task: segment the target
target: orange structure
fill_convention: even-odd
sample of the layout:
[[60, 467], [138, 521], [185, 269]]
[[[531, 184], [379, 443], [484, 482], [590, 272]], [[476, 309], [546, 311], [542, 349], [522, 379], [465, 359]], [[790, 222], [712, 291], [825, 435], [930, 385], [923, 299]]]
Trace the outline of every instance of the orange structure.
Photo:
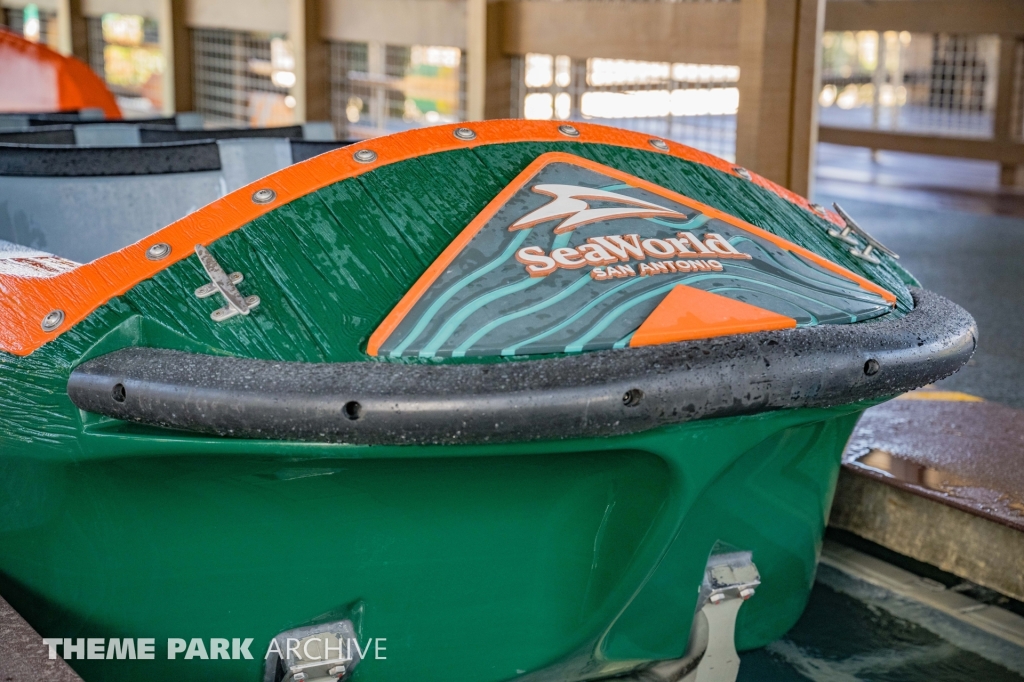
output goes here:
[[103, 82], [86, 64], [75, 58], [62, 55], [43, 45], [31, 42], [8, 31], [0, 30], [0, 113], [12, 113], [74, 111], [89, 108], [101, 108], [107, 119], [121, 119], [121, 114], [114, 97]]

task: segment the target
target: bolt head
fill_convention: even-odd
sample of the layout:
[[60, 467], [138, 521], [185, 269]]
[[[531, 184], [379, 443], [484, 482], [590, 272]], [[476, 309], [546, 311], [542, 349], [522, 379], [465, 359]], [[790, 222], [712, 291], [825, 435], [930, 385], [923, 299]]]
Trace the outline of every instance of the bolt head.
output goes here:
[[477, 136], [475, 132], [471, 129], [466, 127], [457, 127], [453, 132], [454, 136], [459, 139], [467, 141], [474, 140]]
[[353, 159], [360, 163], [371, 163], [378, 159], [376, 152], [368, 149], [365, 149], [354, 152]]
[[652, 147], [661, 151], [668, 151], [669, 147], [667, 143], [663, 140], [659, 139], [650, 139], [649, 143]]
[[257, 204], [266, 204], [272, 202], [276, 197], [276, 193], [274, 190], [267, 188], [262, 188], [253, 193], [252, 197], [252, 201]]
[[63, 322], [65, 318], [65, 313], [61, 310], [53, 310], [42, 319], [41, 326], [43, 330], [48, 332], [56, 330]]
[[580, 133], [574, 126], [567, 124], [563, 124], [558, 126], [558, 132], [566, 136], [571, 137], [579, 137]]
[[171, 252], [171, 248], [169, 244], [165, 243], [156, 243], [149, 247], [146, 252], [146, 258], [152, 261], [157, 261], [166, 258]]
[[748, 170], [741, 167], [737, 166], [733, 167], [733, 171], [740, 177], [746, 180], [751, 180], [752, 176]]

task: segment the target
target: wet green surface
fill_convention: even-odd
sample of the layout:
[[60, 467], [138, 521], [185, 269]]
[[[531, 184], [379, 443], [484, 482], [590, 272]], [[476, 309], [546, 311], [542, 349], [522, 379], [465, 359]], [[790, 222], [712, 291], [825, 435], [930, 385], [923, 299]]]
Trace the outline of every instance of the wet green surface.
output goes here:
[[[903, 313], [911, 303], [900, 267], [888, 261], [877, 267], [858, 262], [826, 235], [823, 220], [744, 180], [655, 153], [575, 143], [511, 145], [450, 152], [391, 166], [332, 185], [261, 217], [209, 246], [224, 267], [246, 273], [241, 293], [262, 298], [252, 315], [218, 324], [209, 317], [217, 302], [192, 294], [206, 279], [194, 257], [181, 261], [115, 299], [28, 357], [0, 357], [0, 591], [44, 637], [254, 637], [256, 652], [279, 631], [349, 616], [362, 636], [388, 638], [389, 664], [360, 666], [356, 681], [495, 682], [559, 665], [571, 675], [590, 678], [682, 654], [708, 552], [719, 541], [753, 552], [765, 583], [738, 619], [739, 648], [760, 647], [782, 635], [797, 619], [806, 601], [844, 445], [864, 404], [693, 422], [620, 437], [445, 448], [426, 446], [365, 447], [208, 438], [131, 426], [79, 412], [66, 397], [67, 374], [82, 360], [130, 346], [296, 361], [371, 361], [363, 352], [368, 335], [435, 257], [496, 193], [542, 151], [569, 151], [637, 175], [738, 216], [866, 275], [899, 295]], [[262, 676], [261, 661], [232, 660], [194, 666], [161, 658], [152, 662], [73, 661], [86, 680], [256, 680]]]

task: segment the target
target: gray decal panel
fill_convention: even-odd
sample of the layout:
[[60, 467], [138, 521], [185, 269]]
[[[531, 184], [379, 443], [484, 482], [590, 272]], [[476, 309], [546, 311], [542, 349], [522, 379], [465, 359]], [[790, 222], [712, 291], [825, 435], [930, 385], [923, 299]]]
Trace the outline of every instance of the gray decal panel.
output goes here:
[[[577, 352], [627, 346], [633, 333], [674, 287], [681, 285], [701, 289], [795, 319], [797, 326], [852, 323], [883, 315], [892, 308], [880, 295], [748, 230], [595, 169], [565, 161], [555, 161], [541, 167], [489, 219], [422, 294], [380, 346], [381, 356], [459, 357]], [[605, 266], [595, 263], [610, 254], [616, 258]], [[664, 256], [666, 245], [676, 244], [674, 255]], [[528, 272], [530, 266], [550, 272]]]

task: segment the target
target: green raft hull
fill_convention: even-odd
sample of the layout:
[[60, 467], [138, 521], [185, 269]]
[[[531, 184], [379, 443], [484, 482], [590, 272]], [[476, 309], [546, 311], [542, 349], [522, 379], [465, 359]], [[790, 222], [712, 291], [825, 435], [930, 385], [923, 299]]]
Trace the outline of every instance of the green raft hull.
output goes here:
[[[155, 661], [69, 661], [86, 680], [260, 680], [266, 644], [278, 633], [302, 625], [350, 617], [364, 638], [386, 638], [385, 661], [370, 657], [356, 670], [357, 680], [500, 681], [560, 664], [590, 679], [650, 660], [678, 658], [685, 647], [705, 563], [716, 542], [752, 551], [763, 580], [757, 594], [740, 610], [736, 643], [741, 650], [761, 646], [783, 635], [797, 620], [809, 594], [842, 452], [862, 406], [784, 412], [671, 426], [631, 437], [480, 447], [369, 447], [233, 441], [127, 432], [82, 434], [82, 452], [74, 457], [42, 457], [38, 447], [5, 447], [3, 456], [2, 593], [44, 637], [155, 637]], [[167, 660], [164, 642], [169, 638], [253, 637], [253, 660]]]
[[[855, 258], [828, 236], [825, 215], [710, 157], [672, 144], [669, 154], [640, 135], [587, 126], [576, 140], [551, 123], [476, 124], [477, 138], [460, 138], [444, 127], [373, 141], [375, 161], [340, 150], [291, 167], [267, 179], [276, 192], [265, 206], [256, 186], [240, 190], [138, 244], [50, 280], [26, 282], [23, 296], [9, 294], [0, 364], [0, 592], [44, 638], [154, 638], [154, 660], [71, 659], [70, 665], [91, 681], [262, 680], [266, 647], [274, 636], [291, 629], [349, 618], [360, 640], [381, 643], [353, 672], [355, 681], [494, 682], [513, 679], [593, 680], [684, 654], [706, 562], [717, 546], [752, 552], [762, 584], [740, 610], [735, 642], [740, 650], [763, 646], [784, 634], [798, 619], [808, 597], [844, 447], [862, 409], [909, 386], [894, 379], [865, 396], [806, 407], [688, 421], [588, 435], [506, 438], [503, 443], [375, 444], [227, 437], [129, 422], [81, 408], [68, 397], [69, 376], [84, 363], [127, 348], [155, 349], [278, 362], [401, 367], [484, 365], [510, 372], [533, 361], [525, 358], [373, 358], [365, 351], [371, 334], [442, 251], [529, 164], [548, 151], [578, 155], [699, 201], [815, 251], [895, 294], [894, 320], [913, 313], [912, 279], [887, 257], [877, 265]], [[259, 293], [259, 307], [224, 323], [210, 317], [221, 302], [192, 294], [210, 281], [191, 249], [199, 241], [230, 271], [245, 273], [242, 294]], [[167, 638], [251, 638], [251, 660], [168, 659]], [[55, 319], [56, 331], [39, 332], [42, 314], [57, 307], [68, 314]], [[852, 376], [864, 383], [864, 359], [855, 356]], [[407, 140], [434, 139], [424, 152]], [[151, 244], [168, 246], [153, 264]], [[132, 269], [131, 281], [104, 283]], [[946, 364], [967, 361], [957, 350]]]

